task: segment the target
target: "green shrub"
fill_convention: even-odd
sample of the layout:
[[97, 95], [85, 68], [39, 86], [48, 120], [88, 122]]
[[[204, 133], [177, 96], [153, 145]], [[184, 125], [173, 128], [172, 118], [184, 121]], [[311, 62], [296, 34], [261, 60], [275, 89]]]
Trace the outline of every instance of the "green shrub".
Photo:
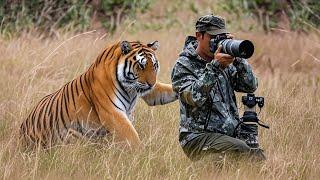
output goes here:
[[0, 0], [0, 8], [1, 34], [6, 34], [19, 33], [22, 31], [35, 28], [41, 31], [52, 33], [56, 29], [62, 28], [82, 31], [87, 29], [92, 25], [93, 21], [98, 21], [109, 31], [115, 30], [122, 20], [129, 16], [134, 16], [138, 11], [143, 12], [150, 7], [149, 6], [152, 0], [97, 0], [93, 1], [87, 0]]
[[298, 0], [281, 0], [277, 1], [271, 0], [231, 0], [222, 2], [224, 10], [226, 10], [239, 16], [246, 14], [250, 14], [254, 16], [265, 31], [269, 31], [273, 28], [277, 28], [280, 22], [287, 20], [289, 21], [289, 25], [292, 30], [299, 30], [306, 31], [312, 28], [318, 28], [320, 25], [320, 0], [306, 0], [302, 1]]

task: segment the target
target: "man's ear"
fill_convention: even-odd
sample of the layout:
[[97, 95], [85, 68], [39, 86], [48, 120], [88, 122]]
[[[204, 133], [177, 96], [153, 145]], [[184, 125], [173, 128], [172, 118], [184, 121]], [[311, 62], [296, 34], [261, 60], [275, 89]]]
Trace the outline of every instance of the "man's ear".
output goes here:
[[127, 41], [123, 41], [120, 43], [122, 54], [124, 55], [128, 54], [132, 49], [132, 48], [129, 42]]
[[160, 43], [156, 40], [157, 41], [154, 41], [150, 43], [149, 43], [146, 45], [155, 51], [160, 47]]
[[199, 39], [203, 39], [203, 34], [200, 32], [196, 32], [196, 38]]

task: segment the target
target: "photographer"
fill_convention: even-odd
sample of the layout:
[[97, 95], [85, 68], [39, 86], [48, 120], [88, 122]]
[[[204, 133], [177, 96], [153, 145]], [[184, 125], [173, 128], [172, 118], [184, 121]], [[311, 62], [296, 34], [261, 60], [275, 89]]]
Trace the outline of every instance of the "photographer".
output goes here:
[[207, 15], [199, 18], [196, 23], [196, 37], [189, 36], [187, 37], [183, 51], [180, 55], [172, 71], [172, 82], [174, 90], [179, 94], [181, 119], [179, 140], [182, 147], [187, 156], [191, 159], [197, 159], [203, 155], [213, 153], [236, 152], [252, 155], [261, 159], [265, 158], [261, 150], [257, 149], [253, 150], [243, 141], [234, 137], [235, 129], [239, 122], [239, 115], [234, 91], [240, 92], [251, 93], [255, 91], [257, 87], [257, 80], [252, 71], [251, 67], [245, 59], [237, 58], [221, 52], [221, 45], [214, 51], [210, 50], [210, 40], [221, 34], [226, 34], [228, 38], [233, 38], [225, 28], [225, 21], [220, 17], [212, 15]]

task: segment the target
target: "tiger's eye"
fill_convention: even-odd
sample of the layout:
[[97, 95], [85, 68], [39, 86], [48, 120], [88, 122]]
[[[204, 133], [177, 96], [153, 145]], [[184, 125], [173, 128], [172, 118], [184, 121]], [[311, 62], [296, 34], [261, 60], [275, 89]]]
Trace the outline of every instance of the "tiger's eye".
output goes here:
[[143, 70], [145, 69], [144, 65], [143, 65], [139, 63], [138, 64], [140, 69]]

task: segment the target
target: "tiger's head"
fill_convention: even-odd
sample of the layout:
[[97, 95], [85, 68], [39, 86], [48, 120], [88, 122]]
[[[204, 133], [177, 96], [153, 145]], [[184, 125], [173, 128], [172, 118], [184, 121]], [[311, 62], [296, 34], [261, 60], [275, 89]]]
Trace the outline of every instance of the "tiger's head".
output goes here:
[[155, 84], [157, 79], [157, 75], [159, 71], [159, 64], [157, 59], [155, 55], [155, 51], [159, 48], [159, 42], [155, 41], [146, 45], [139, 42], [132, 42], [122, 41], [120, 44], [121, 48], [122, 56], [119, 61], [117, 69], [117, 73], [118, 81], [129, 91], [133, 91], [141, 95], [145, 94], [152, 89]]

